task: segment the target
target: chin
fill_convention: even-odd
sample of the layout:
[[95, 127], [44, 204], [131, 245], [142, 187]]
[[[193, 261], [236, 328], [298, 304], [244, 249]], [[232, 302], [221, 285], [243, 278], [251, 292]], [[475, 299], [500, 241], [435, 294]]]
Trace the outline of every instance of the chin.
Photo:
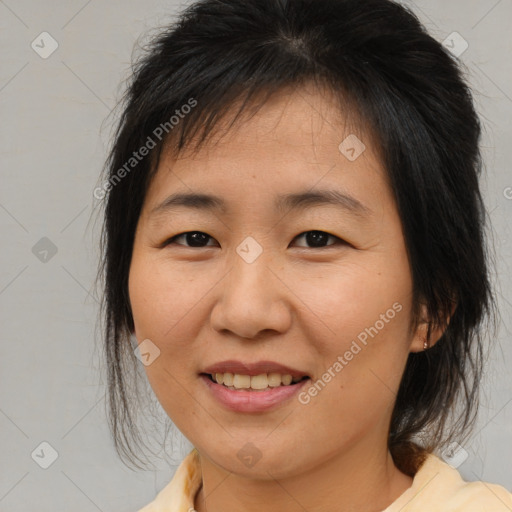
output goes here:
[[217, 443], [213, 446], [194, 444], [200, 453], [225, 471], [249, 478], [263, 480], [270, 480], [291, 477], [302, 473], [309, 468], [315, 465], [314, 458], [307, 462], [308, 454], [303, 452], [301, 458], [297, 459], [297, 441], [290, 439], [290, 443], [282, 442], [272, 442], [268, 439], [263, 438], [259, 441], [257, 440], [251, 441], [246, 438], [238, 442], [232, 437], [227, 442]]

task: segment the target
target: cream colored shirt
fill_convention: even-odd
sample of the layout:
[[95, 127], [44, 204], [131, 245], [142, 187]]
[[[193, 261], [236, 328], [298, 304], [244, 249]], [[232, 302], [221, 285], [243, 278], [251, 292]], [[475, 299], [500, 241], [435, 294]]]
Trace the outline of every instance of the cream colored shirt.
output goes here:
[[[498, 485], [481, 482], [467, 482], [463, 480], [458, 471], [433, 454], [429, 454], [413, 478], [413, 484], [396, 500], [382, 512], [512, 512], [512, 494], [503, 487]], [[137, 512], [194, 512], [194, 500], [202, 481], [198, 451], [194, 448], [181, 463], [170, 482], [161, 490], [153, 501]]]

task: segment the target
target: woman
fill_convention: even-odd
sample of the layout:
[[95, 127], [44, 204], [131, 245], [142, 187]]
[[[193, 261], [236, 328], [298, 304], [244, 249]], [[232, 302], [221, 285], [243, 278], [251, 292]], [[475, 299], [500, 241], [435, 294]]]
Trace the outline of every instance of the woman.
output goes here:
[[105, 334], [112, 430], [120, 455], [134, 455], [129, 439], [137, 439], [128, 387], [133, 385], [129, 364], [142, 364], [151, 387], [167, 415], [194, 446], [170, 482], [143, 511], [307, 510], [408, 511], [512, 511], [512, 495], [499, 485], [464, 482], [456, 468], [475, 417], [483, 358], [482, 323], [492, 316], [494, 301], [489, 282], [484, 234], [485, 210], [477, 181], [481, 170], [479, 118], [455, 58], [428, 34], [411, 11], [389, 0], [202, 0], [186, 9], [176, 24], [157, 37], [134, 71], [107, 168], [104, 236]]

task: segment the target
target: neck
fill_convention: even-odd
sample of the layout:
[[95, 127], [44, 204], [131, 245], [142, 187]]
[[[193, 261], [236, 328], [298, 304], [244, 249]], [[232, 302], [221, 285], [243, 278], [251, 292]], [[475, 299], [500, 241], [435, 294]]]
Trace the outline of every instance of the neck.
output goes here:
[[412, 485], [413, 479], [398, 470], [387, 448], [377, 451], [374, 445], [354, 446], [349, 451], [335, 454], [307, 472], [287, 478], [273, 479], [251, 479], [228, 472], [201, 456], [203, 484], [196, 497], [194, 506], [197, 512], [227, 512], [232, 510], [247, 512], [260, 512], [263, 508], [267, 512], [280, 512], [284, 510], [288, 512], [325, 512], [335, 510], [366, 512], [381, 512], [397, 499], [402, 493]]

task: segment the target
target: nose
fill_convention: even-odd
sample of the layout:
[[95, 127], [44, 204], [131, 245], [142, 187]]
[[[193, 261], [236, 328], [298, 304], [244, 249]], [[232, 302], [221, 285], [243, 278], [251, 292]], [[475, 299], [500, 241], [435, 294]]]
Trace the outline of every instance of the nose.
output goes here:
[[265, 251], [260, 257], [251, 263], [236, 255], [231, 269], [217, 287], [218, 299], [211, 313], [211, 322], [213, 328], [222, 333], [230, 332], [238, 337], [250, 339], [259, 338], [267, 331], [272, 331], [273, 335], [284, 333], [290, 328], [292, 315], [290, 309], [290, 299], [293, 295], [284, 281], [283, 277], [271, 262], [271, 258], [264, 257]]

